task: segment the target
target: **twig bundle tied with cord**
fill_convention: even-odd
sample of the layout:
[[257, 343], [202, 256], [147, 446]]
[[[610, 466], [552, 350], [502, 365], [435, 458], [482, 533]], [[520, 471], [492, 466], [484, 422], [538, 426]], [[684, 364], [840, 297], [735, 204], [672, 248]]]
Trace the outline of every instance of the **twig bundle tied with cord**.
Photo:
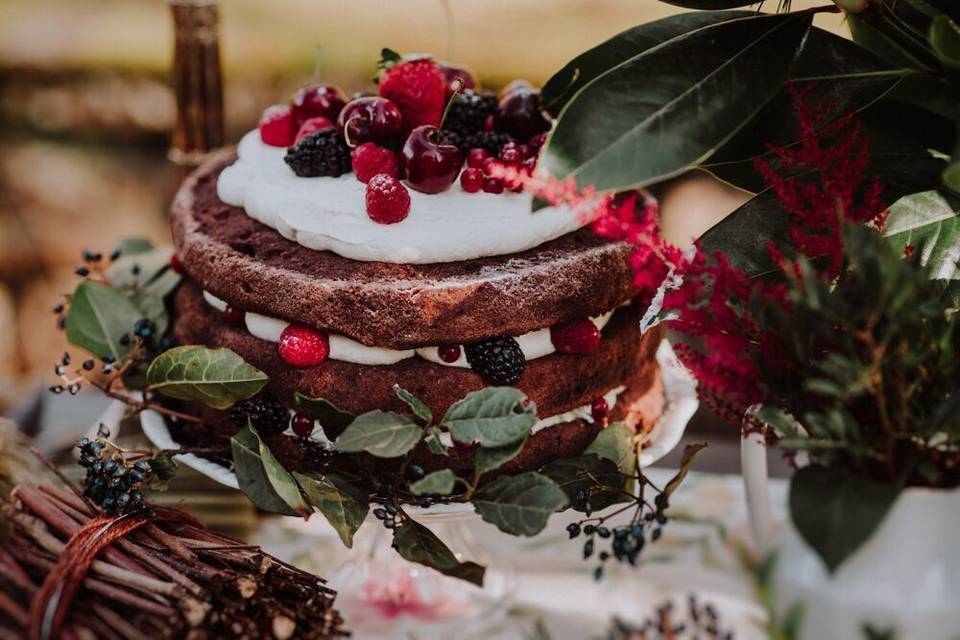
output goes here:
[[333, 606], [335, 594], [324, 581], [266, 554], [260, 548], [209, 531], [183, 511], [153, 507], [116, 516], [107, 515], [61, 476], [66, 484], [17, 485], [0, 509], [3, 525], [0, 540], [0, 638], [71, 639], [212, 638], [216, 637], [321, 639], [345, 637], [340, 616]]

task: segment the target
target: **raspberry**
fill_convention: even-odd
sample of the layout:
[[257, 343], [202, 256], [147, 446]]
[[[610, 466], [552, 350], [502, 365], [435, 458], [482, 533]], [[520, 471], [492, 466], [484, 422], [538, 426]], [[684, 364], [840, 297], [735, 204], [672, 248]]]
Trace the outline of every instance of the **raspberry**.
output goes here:
[[351, 154], [353, 170], [359, 180], [365, 183], [378, 174], [385, 174], [395, 178], [399, 176], [399, 165], [396, 154], [390, 150], [371, 142], [366, 142], [356, 147]]
[[443, 362], [450, 363], [456, 362], [460, 358], [461, 352], [461, 347], [458, 345], [445, 345], [438, 347], [438, 355]]
[[334, 123], [328, 118], [321, 116], [306, 119], [299, 128], [295, 136], [294, 144], [306, 137], [312, 134], [323, 130], [329, 128], [335, 127]]
[[262, 435], [277, 435], [285, 431], [289, 424], [290, 417], [286, 408], [279, 402], [271, 397], [263, 395], [237, 403], [229, 411], [229, 419], [236, 428], [243, 428], [248, 422]]
[[295, 146], [289, 147], [284, 159], [298, 177], [314, 177], [325, 176], [338, 177], [351, 170], [350, 150], [336, 129], [331, 128], [314, 133], [300, 140]]
[[386, 70], [379, 83], [379, 95], [394, 102], [402, 113], [405, 126], [409, 130], [421, 125], [439, 126], [446, 102], [446, 83], [439, 67], [435, 62], [428, 58], [400, 61], [398, 55], [385, 49], [381, 64]]
[[555, 325], [550, 329], [551, 341], [558, 352], [566, 354], [583, 354], [590, 353], [599, 348], [600, 338], [600, 332], [592, 321], [588, 318], [580, 318]]
[[608, 402], [602, 396], [595, 399], [591, 404], [591, 417], [596, 422], [603, 422], [607, 417], [609, 410]]
[[379, 174], [370, 178], [366, 190], [366, 208], [369, 217], [376, 222], [382, 224], [391, 224], [399, 222], [407, 217], [410, 207], [410, 195], [406, 188], [398, 179], [386, 174]]
[[291, 426], [295, 434], [301, 437], [308, 437], [312, 434], [314, 421], [311, 417], [298, 413], [295, 414], [291, 423]]
[[329, 354], [329, 338], [327, 334], [301, 325], [289, 325], [282, 332], [279, 343], [279, 353], [285, 362], [295, 367], [301, 368], [317, 366], [325, 361]]
[[514, 142], [509, 142], [502, 146], [499, 155], [499, 159], [504, 163], [511, 166], [519, 166], [524, 159], [523, 153], [519, 145]]
[[290, 108], [282, 105], [273, 105], [264, 110], [258, 125], [261, 139], [264, 143], [271, 146], [286, 147], [293, 143], [295, 132], [294, 124]]
[[460, 183], [463, 190], [468, 193], [475, 193], [481, 190], [484, 183], [484, 178], [483, 173], [480, 169], [474, 168], [468, 168], [463, 170], [460, 176]]
[[512, 385], [517, 383], [520, 379], [525, 367], [525, 358], [519, 345], [513, 337], [497, 337], [483, 340], [465, 345], [466, 358], [471, 367], [475, 371], [486, 381], [496, 385]]
[[443, 123], [443, 129], [454, 132], [463, 137], [468, 136], [482, 130], [485, 120], [495, 113], [498, 101], [494, 94], [478, 94], [468, 89], [457, 95], [450, 104], [449, 110]]

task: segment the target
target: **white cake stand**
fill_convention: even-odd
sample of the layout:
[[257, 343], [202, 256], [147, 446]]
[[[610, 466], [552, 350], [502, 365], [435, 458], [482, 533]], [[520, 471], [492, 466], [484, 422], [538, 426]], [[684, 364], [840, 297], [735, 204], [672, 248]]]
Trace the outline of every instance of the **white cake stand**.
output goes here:
[[[509, 566], [498, 563], [495, 552], [478, 544], [472, 532], [476, 527], [485, 526], [470, 504], [441, 504], [425, 509], [413, 506], [404, 509], [412, 518], [428, 527], [449, 546], [461, 561], [471, 560], [487, 567], [483, 588], [441, 574], [424, 566], [403, 560], [389, 545], [390, 533], [371, 515], [356, 534], [354, 549], [342, 552], [342, 562], [336, 564], [329, 562], [331, 527], [319, 517], [306, 522], [290, 520], [290, 525], [300, 534], [315, 541], [312, 559], [318, 566], [333, 570], [328, 575], [329, 585], [339, 591], [337, 605], [350, 628], [363, 637], [460, 637], [459, 631], [469, 619], [471, 630], [497, 627], [508, 610], [513, 586], [513, 572]], [[664, 389], [664, 405], [661, 417], [645, 438], [640, 455], [641, 466], [648, 466], [676, 447], [698, 406], [695, 381], [678, 360], [669, 342], [664, 339], [657, 352]], [[180, 446], [173, 440], [163, 416], [150, 410], [141, 413], [142, 432], [159, 448], [176, 450]], [[236, 476], [224, 467], [191, 454], [175, 455], [179, 462], [229, 487], [238, 488]]]

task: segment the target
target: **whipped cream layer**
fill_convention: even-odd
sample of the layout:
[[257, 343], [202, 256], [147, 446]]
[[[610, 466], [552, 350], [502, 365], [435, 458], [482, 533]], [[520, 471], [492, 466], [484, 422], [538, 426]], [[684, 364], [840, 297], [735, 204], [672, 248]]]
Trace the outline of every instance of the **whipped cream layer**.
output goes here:
[[[446, 366], [470, 368], [464, 350], [461, 345], [459, 358], [451, 362], [441, 360], [438, 346], [433, 346], [404, 350], [368, 346], [344, 336], [328, 332], [329, 340], [329, 359], [365, 365], [391, 365], [406, 359], [417, 356], [429, 361]], [[244, 312], [244, 323], [250, 334], [262, 340], [278, 343], [283, 332], [291, 323], [286, 321], [251, 312]], [[533, 360], [554, 353], [556, 350], [551, 340], [549, 327], [524, 334], [515, 338], [526, 360]], [[221, 312], [226, 310], [228, 303], [203, 290], [203, 297], [209, 305]], [[590, 318], [600, 331], [605, 327], [613, 313], [613, 309], [603, 315]]]
[[447, 190], [438, 194], [425, 194], [409, 188], [411, 203], [409, 216], [399, 223], [386, 225], [371, 221], [365, 210], [365, 185], [351, 173], [340, 177], [297, 177], [284, 161], [285, 149], [264, 144], [256, 129], [243, 136], [238, 148], [238, 160], [219, 175], [217, 186], [218, 197], [225, 203], [243, 208], [249, 216], [274, 229], [285, 237], [310, 249], [331, 251], [351, 260], [419, 264], [459, 261], [489, 256], [505, 255], [529, 249], [578, 229], [586, 223], [572, 208], [550, 207], [531, 213], [532, 196], [526, 193], [470, 194], [463, 191], [457, 181]]

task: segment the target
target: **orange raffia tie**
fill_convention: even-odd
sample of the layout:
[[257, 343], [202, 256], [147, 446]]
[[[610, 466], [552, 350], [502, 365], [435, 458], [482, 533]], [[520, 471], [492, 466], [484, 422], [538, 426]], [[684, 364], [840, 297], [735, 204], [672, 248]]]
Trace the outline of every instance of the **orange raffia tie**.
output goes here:
[[125, 537], [147, 523], [156, 520], [174, 520], [200, 526], [197, 520], [185, 512], [166, 508], [156, 508], [152, 511], [142, 511], [118, 517], [101, 515], [91, 520], [76, 531], [67, 542], [59, 558], [39, 589], [31, 604], [29, 640], [48, 640], [60, 637], [60, 629], [75, 597], [97, 555], [117, 540]]

